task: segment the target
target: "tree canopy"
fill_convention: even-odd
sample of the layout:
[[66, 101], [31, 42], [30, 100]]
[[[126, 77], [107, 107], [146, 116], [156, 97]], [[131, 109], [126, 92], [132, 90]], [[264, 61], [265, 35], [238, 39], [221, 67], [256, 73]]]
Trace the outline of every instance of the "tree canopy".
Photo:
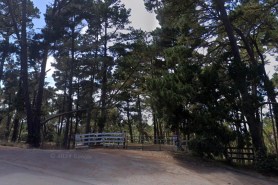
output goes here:
[[[5, 0], [0, 3], [0, 57], [1, 103], [0, 132], [3, 139], [14, 141], [25, 140], [34, 147], [39, 147], [43, 141], [57, 142], [69, 149], [74, 142], [74, 134], [79, 133], [114, 131], [126, 131], [133, 143], [133, 136], [148, 137], [153, 134], [154, 141], [174, 133], [190, 140], [190, 148], [202, 156], [214, 157], [224, 155], [226, 147], [254, 147], [257, 159], [262, 159], [277, 151], [278, 112], [277, 95], [277, 73], [269, 77], [266, 67], [268, 63], [267, 56], [272, 55], [271, 60], [277, 60], [278, 32], [278, 3], [273, 0], [256, 1], [252, 0], [144, 0], [146, 10], [156, 13], [160, 26], [151, 32], [133, 29], [129, 19], [131, 10], [126, 8], [120, 0], [55, 0], [47, 6], [45, 17], [46, 26], [39, 31], [33, 29], [33, 19], [39, 17], [39, 11], [30, 0], [17, 1]], [[54, 83], [46, 83], [46, 65], [50, 56], [56, 60], [52, 65]], [[148, 113], [151, 118], [145, 118]]]

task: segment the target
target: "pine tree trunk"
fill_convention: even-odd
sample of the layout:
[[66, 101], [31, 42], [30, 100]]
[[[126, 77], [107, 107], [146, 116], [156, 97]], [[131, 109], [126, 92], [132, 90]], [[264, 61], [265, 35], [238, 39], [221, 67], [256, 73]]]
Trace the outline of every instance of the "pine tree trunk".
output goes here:
[[158, 128], [156, 114], [154, 113], [154, 109], [152, 109], [153, 115], [153, 123], [154, 129], [153, 127], [154, 131], [153, 129], [154, 133], [154, 144], [157, 144], [158, 135], [158, 131], [157, 126]]
[[9, 112], [8, 114], [6, 123], [5, 136], [5, 140], [9, 141], [7, 140], [9, 140], [11, 123], [11, 116]]
[[[251, 39], [251, 42], [249, 42], [245, 35], [238, 29], [236, 29], [236, 31], [241, 38], [244, 44], [248, 54], [252, 63], [252, 67], [256, 70], [253, 71], [258, 71], [255, 77], [254, 76], [255, 79], [261, 77], [264, 85], [264, 89], [267, 93], [268, 98], [271, 102], [273, 105], [273, 109], [275, 120], [276, 126], [278, 126], [278, 105], [276, 99], [276, 94], [274, 88], [274, 86], [272, 82], [269, 78], [265, 70], [265, 63], [266, 65], [265, 59], [259, 48], [256, 40]], [[254, 47], [262, 63], [261, 67], [259, 69], [258, 63], [255, 57]], [[278, 132], [278, 127], [276, 127], [277, 129]]]
[[127, 105], [127, 118], [128, 124], [129, 132], [131, 143], [133, 143], [134, 142], [133, 137], [132, 124], [130, 120], [130, 107], [129, 100], [126, 101]]
[[70, 149], [70, 144], [72, 140], [72, 133], [73, 121], [73, 117], [71, 117], [70, 125], [69, 134], [68, 144], [67, 148]]
[[8, 141], [10, 133], [11, 121], [12, 117], [11, 116], [11, 102], [12, 104], [11, 100], [11, 96], [9, 93], [8, 111], [8, 113], [6, 125], [5, 136], [5, 140], [6, 140]]
[[[105, 32], [104, 39], [104, 57], [102, 67], [102, 78], [101, 95], [101, 111], [100, 118], [98, 122], [98, 132], [101, 133], [103, 132], [107, 117], [106, 114], [106, 110], [107, 88], [107, 74], [108, 66], [107, 62], [109, 62], [108, 59], [107, 51], [108, 37], [107, 33], [108, 25], [108, 21], [106, 17], [104, 32]], [[106, 16], [108, 16], [107, 14]]]
[[261, 53], [259, 48], [256, 42], [254, 40], [253, 43], [260, 58], [262, 62], [263, 67], [261, 69], [262, 73], [262, 77], [264, 85], [264, 88], [267, 93], [267, 95], [271, 103], [272, 105], [273, 103], [273, 112], [275, 120], [276, 128], [276, 133], [278, 133], [278, 104], [276, 99], [276, 95], [275, 88], [272, 81], [269, 78], [266, 72], [265, 67], [266, 62], [265, 61], [263, 54]]
[[162, 138], [163, 138], [163, 134], [162, 123], [160, 122], [158, 122], [158, 131], [159, 135], [158, 133], [158, 138], [159, 144]]
[[2, 55], [2, 59], [0, 63], [0, 81], [1, 81], [3, 76], [3, 72], [5, 61], [8, 55], [9, 43], [9, 37], [7, 36], [3, 39], [5, 39], [4, 42], [4, 47], [2, 53], [3, 51]]
[[41, 142], [41, 109], [42, 105], [44, 88], [45, 82], [46, 71], [46, 67], [48, 55], [48, 47], [46, 47], [44, 53], [43, 61], [42, 61], [40, 74], [39, 79], [38, 90], [35, 103], [34, 118], [34, 123], [33, 121], [34, 127], [35, 134], [34, 132], [34, 134], [36, 138], [34, 144], [35, 146], [39, 147]]
[[[76, 107], [76, 111], [77, 111], [75, 115], [75, 124], [73, 136], [73, 141], [72, 148], [76, 147], [75, 146], [75, 135], [77, 134], [79, 119], [80, 119], [80, 115], [78, 111], [79, 111], [79, 106], [80, 92], [79, 87], [80, 89], [80, 81], [78, 77], [77, 87], [78, 85], [77, 90], [77, 94]], [[78, 68], [78, 72], [79, 74], [79, 70]]]
[[[70, 71], [69, 78], [67, 102], [67, 112], [73, 111], [72, 110], [72, 105], [73, 99], [72, 101], [73, 87], [73, 74], [75, 59], [75, 39], [74, 32], [75, 34], [75, 29], [74, 24], [71, 28], [71, 54]], [[63, 145], [66, 148], [68, 148], [69, 139], [69, 132], [72, 115], [73, 114], [67, 114], [65, 131]], [[73, 18], [73, 22], [74, 20], [76, 18]]]
[[60, 116], [58, 120], [58, 124], [59, 123], [57, 127], [57, 135], [60, 136], [61, 136], [62, 125], [63, 121], [63, 116]]
[[92, 110], [91, 109], [87, 109], [86, 116], [86, 122], [85, 133], [91, 133], [91, 112]]
[[14, 142], [18, 141], [17, 140], [19, 129], [19, 125], [20, 121], [18, 115], [18, 113], [16, 113], [13, 124], [13, 130], [12, 137], [11, 141]]
[[143, 128], [142, 117], [141, 102], [140, 95], [137, 95], [137, 102], [138, 112], [139, 126], [138, 124], [139, 138], [141, 138], [142, 140], [143, 134]]
[[[67, 89], [67, 83], [65, 82], [64, 92], [63, 93], [63, 97], [62, 110], [60, 110], [60, 113], [65, 112], [66, 108], [67, 100], [67, 91], [66, 93]], [[63, 124], [66, 117], [66, 116], [63, 115], [59, 117], [59, 125], [58, 132], [58, 136], [61, 136], [63, 128], [63, 125], [65, 124]], [[67, 77], [67, 72], [66, 75]]]
[[246, 81], [245, 67], [241, 59], [238, 46], [237, 47], [237, 42], [233, 32], [233, 28], [227, 14], [224, 4], [224, 0], [214, 0], [217, 6], [216, 7], [220, 14], [220, 18], [223, 23], [228, 37], [230, 42], [231, 47], [234, 57], [234, 61], [231, 67], [231, 76], [235, 83], [241, 95], [242, 99], [242, 112], [245, 116], [247, 120], [249, 127], [253, 143], [255, 150], [259, 157], [264, 157], [266, 154], [266, 149], [263, 138], [261, 133], [262, 129], [260, 122], [255, 116], [256, 112], [256, 107], [253, 105], [257, 103], [253, 99], [248, 93], [248, 87]]
[[23, 119], [20, 124], [20, 121], [19, 123], [20, 127], [18, 135], [16, 135], [16, 137], [17, 139], [16, 138], [14, 142], [17, 140], [19, 142], [21, 141], [21, 136], [23, 128]]
[[37, 141], [38, 137], [36, 131], [34, 127], [34, 123], [33, 114], [32, 108], [29, 95], [29, 91], [28, 72], [28, 63], [27, 42], [27, 34], [26, 30], [27, 12], [27, 2], [26, 0], [22, 0], [22, 12], [21, 31], [20, 42], [21, 50], [20, 54], [21, 64], [21, 78], [23, 87], [23, 94], [25, 107], [26, 111], [27, 119], [28, 132], [27, 143], [34, 147], [40, 147], [36, 144], [38, 143]]

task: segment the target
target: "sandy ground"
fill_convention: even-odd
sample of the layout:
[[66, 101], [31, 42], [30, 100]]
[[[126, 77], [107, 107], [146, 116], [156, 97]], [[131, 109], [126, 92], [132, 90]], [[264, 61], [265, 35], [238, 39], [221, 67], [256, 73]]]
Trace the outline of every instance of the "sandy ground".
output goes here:
[[254, 173], [234, 170], [198, 162], [185, 161], [181, 162], [177, 160], [168, 153], [164, 152], [139, 151], [112, 149], [69, 150], [71, 151], [61, 150], [45, 150], [25, 149], [6, 147], [0, 147], [0, 185], [278, 185], [278, 179], [264, 176]]

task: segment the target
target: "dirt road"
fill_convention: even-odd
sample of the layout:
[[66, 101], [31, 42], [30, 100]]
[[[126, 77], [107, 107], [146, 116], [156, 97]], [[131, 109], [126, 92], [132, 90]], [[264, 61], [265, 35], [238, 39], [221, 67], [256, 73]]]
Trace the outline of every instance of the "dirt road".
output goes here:
[[200, 163], [180, 162], [167, 153], [159, 152], [122, 150], [114, 149], [70, 150], [72, 151], [60, 150], [43, 150], [25, 149], [5, 147], [0, 147], [0, 185], [278, 185], [277, 179], [265, 177], [255, 173], [251, 174], [242, 173], [221, 167], [217, 167]]

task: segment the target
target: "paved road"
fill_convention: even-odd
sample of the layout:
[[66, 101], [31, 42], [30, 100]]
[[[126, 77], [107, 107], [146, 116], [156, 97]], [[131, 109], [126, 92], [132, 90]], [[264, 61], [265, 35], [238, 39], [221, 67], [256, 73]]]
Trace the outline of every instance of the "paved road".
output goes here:
[[0, 147], [0, 185], [226, 185], [278, 185], [278, 180], [264, 177], [257, 174], [250, 174], [248, 175], [222, 168], [193, 163], [181, 163], [169, 155], [162, 152], [154, 152], [138, 151], [102, 149], [70, 151], [58, 150], [38, 150]]

